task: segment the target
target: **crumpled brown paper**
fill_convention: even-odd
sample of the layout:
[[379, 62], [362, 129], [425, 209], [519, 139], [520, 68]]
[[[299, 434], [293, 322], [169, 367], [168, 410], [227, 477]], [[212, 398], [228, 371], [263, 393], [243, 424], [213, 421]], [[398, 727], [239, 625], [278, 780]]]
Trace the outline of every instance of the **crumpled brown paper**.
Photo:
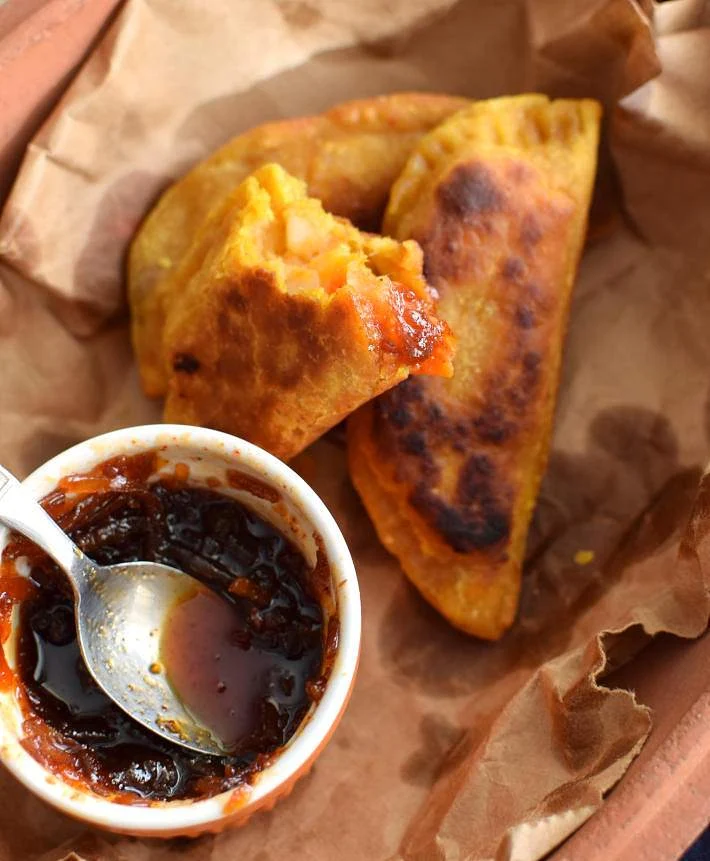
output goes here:
[[107, 429], [155, 419], [158, 409], [140, 395], [127, 334], [122, 264], [126, 243], [149, 204], [168, 181], [230, 136], [262, 120], [317, 111], [346, 98], [407, 89], [446, 91], [478, 98], [536, 89], [555, 95], [599, 96], [608, 108], [598, 211], [576, 289], [550, 463], [530, 537], [522, 608], [514, 630], [498, 645], [480, 643], [454, 631], [414, 593], [379, 543], [347, 479], [341, 440], [330, 434], [294, 463], [336, 515], [354, 554], [363, 593], [364, 632], [362, 664], [351, 704], [329, 748], [288, 799], [241, 830], [175, 844], [138, 841], [94, 833], [50, 810], [0, 772], [0, 858], [55, 859], [69, 857], [158, 861], [175, 855], [199, 861], [244, 857], [252, 859], [487, 859], [527, 861], [543, 857], [593, 812], [642, 746], [652, 718], [629, 692], [604, 689], [603, 674], [632, 655], [657, 631], [697, 637], [708, 625], [710, 574], [707, 478], [696, 498], [700, 472], [710, 454], [710, 307], [707, 202], [710, 197], [710, 13], [698, 0], [672, 0], [660, 7], [631, 0], [458, 0], [392, 0], [384, 7], [379, 0], [275, 0], [258, 4], [245, 0], [131, 0], [32, 144], [0, 224], [0, 363], [1, 462], [23, 473], [74, 441]]

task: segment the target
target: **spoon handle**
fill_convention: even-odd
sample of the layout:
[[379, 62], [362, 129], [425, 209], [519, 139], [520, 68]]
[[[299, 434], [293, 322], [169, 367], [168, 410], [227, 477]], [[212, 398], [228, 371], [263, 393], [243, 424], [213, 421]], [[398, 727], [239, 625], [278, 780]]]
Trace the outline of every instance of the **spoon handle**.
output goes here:
[[57, 524], [9, 471], [0, 466], [0, 521], [29, 539], [52, 557], [68, 576], [78, 599], [79, 598], [93, 569], [92, 563]]

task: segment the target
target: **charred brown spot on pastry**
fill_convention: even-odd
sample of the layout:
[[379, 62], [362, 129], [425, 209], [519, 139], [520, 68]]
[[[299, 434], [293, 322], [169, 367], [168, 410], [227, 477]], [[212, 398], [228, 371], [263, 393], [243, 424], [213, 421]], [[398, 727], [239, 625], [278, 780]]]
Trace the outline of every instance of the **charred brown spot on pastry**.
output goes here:
[[[429, 224], [415, 236], [424, 250], [424, 271], [428, 280], [440, 290], [445, 288], [450, 282], [486, 276], [479, 268], [485, 255], [481, 254], [480, 243], [492, 236], [496, 219], [506, 212], [509, 204], [504, 185], [499, 182], [494, 171], [482, 164], [474, 161], [461, 164], [452, 170], [436, 190], [436, 205]], [[516, 269], [519, 264], [511, 264]]]
[[506, 393], [507, 399], [518, 415], [522, 415], [525, 409], [535, 395], [540, 376], [541, 355], [534, 351], [528, 351], [523, 355], [519, 373], [509, 387]]
[[453, 432], [453, 424], [439, 405], [429, 399], [427, 395], [425, 382], [416, 378], [409, 378], [375, 400], [373, 407], [376, 437], [383, 442], [385, 437], [392, 441], [397, 450], [404, 454], [423, 456], [435, 441], [440, 441], [450, 438]]
[[525, 271], [525, 262], [519, 257], [513, 256], [506, 259], [503, 265], [501, 272], [503, 278], [509, 281], [517, 282], [523, 275]]
[[286, 305], [284, 322], [289, 330], [302, 332], [305, 337], [312, 341], [315, 340], [312, 335], [313, 329], [320, 311], [320, 307], [314, 303], [306, 299], [301, 301], [299, 296]]
[[219, 303], [216, 315], [217, 328], [221, 337], [228, 341], [231, 335], [238, 331], [243, 322], [234, 318], [238, 315], [240, 319], [249, 307], [248, 295], [252, 294], [274, 290], [274, 280], [273, 275], [265, 270], [257, 268], [242, 273], [237, 277], [231, 277], [224, 285], [222, 297], [223, 301]]
[[536, 324], [536, 319], [534, 311], [527, 305], [520, 305], [515, 312], [515, 321], [520, 328], [527, 330], [533, 328]]
[[492, 460], [486, 454], [475, 454], [466, 461], [460, 473], [454, 502], [443, 501], [426, 483], [421, 482], [410, 495], [410, 503], [455, 552], [467, 553], [492, 547], [505, 540], [510, 532], [511, 508], [509, 487], [501, 479]]
[[426, 450], [426, 434], [420, 431], [414, 431], [405, 435], [402, 439], [401, 447], [404, 452], [414, 455], [422, 455]]
[[523, 218], [520, 230], [520, 242], [525, 252], [530, 253], [542, 238], [543, 232], [541, 224], [538, 218], [533, 213], [528, 213]]
[[238, 290], [234, 289], [228, 291], [226, 295], [226, 300], [229, 307], [238, 312], [243, 312], [247, 310], [248, 304], [244, 296]]
[[[505, 370], [488, 374], [480, 408], [474, 411], [472, 425], [477, 440], [485, 444], [502, 445], [513, 439], [527, 424], [529, 404], [537, 397], [542, 370], [543, 354], [527, 345], [529, 338], [522, 335], [516, 339], [514, 334], [508, 353], [508, 364]], [[524, 315], [521, 327], [524, 331], [536, 323], [531, 313]]]
[[525, 298], [525, 304], [536, 311], [538, 317], [542, 318], [554, 309], [556, 302], [554, 297], [547, 295], [545, 291], [538, 282], [531, 280], [524, 285], [522, 292]]
[[[322, 324], [319, 320], [320, 308], [307, 300], [295, 300], [287, 304], [282, 324], [293, 336], [292, 344], [297, 344], [299, 348], [297, 361], [281, 349], [276, 349], [262, 356], [263, 366], [268, 379], [283, 390], [295, 388], [300, 384], [305, 374], [317, 375], [326, 364], [326, 351], [322, 340], [317, 333]], [[269, 323], [264, 319], [264, 326]]]
[[447, 282], [455, 282], [476, 268], [476, 250], [466, 239], [466, 228], [461, 220], [454, 218], [437, 218], [433, 219], [433, 228], [415, 237], [419, 242], [424, 252], [424, 274], [427, 280], [440, 291], [447, 289]]
[[376, 399], [373, 405], [373, 417], [375, 437], [383, 450], [396, 450], [397, 454], [423, 457], [435, 448], [450, 448], [459, 453], [467, 451], [474, 440], [486, 443], [500, 444], [510, 438], [519, 427], [505, 398], [511, 389], [511, 382], [504, 378], [495, 385], [493, 380], [489, 386], [489, 393], [480, 410], [472, 409], [464, 413], [450, 415], [421, 389], [427, 384], [410, 379]]
[[477, 437], [480, 442], [496, 444], [501, 444], [507, 441], [513, 434], [516, 427], [499, 403], [493, 402], [486, 403], [479, 414], [473, 419], [473, 427]]
[[389, 405], [377, 402], [376, 409], [385, 420], [388, 420], [394, 427], [405, 428], [412, 420], [412, 416], [410, 412], [407, 408], [406, 404], [393, 404]]
[[[452, 414], [429, 398], [426, 384], [409, 379], [378, 399], [373, 406], [373, 436], [383, 455], [396, 463], [397, 478], [412, 487], [409, 497], [410, 504], [452, 550], [461, 554], [494, 547], [507, 539], [510, 529], [512, 492], [490, 452], [513, 438], [523, 428], [525, 407], [532, 395], [539, 370], [540, 355], [529, 349], [520, 355], [515, 372], [501, 380], [489, 380], [489, 394], [479, 411]], [[440, 490], [442, 476], [439, 463], [441, 454], [447, 451], [459, 459], [455, 489], [444, 495]], [[490, 447], [485, 451], [468, 454], [475, 445]]]
[[537, 372], [541, 362], [541, 355], [535, 351], [527, 351], [523, 357], [523, 366], [526, 372], [530, 373]]
[[526, 333], [538, 323], [530, 305], [537, 306], [534, 301], [512, 309], [511, 314], [518, 325], [511, 332], [505, 365], [489, 372], [479, 383], [480, 397], [471, 400], [466, 409], [451, 411], [437, 401], [437, 387], [425, 379], [411, 378], [378, 398], [373, 405], [373, 431], [382, 455], [408, 459], [410, 465], [398, 467], [398, 473], [416, 475], [415, 462], [430, 461], [433, 468], [437, 463], [437, 453], [448, 450], [463, 455], [475, 444], [502, 446], [517, 436], [526, 425], [528, 407], [537, 395], [543, 357], [530, 343], [531, 336]]
[[437, 190], [437, 196], [442, 212], [461, 218], [465, 218], [499, 211], [503, 206], [505, 198], [490, 170], [482, 164], [474, 163], [465, 163], [456, 167]]
[[423, 399], [419, 383], [416, 379], [410, 378], [403, 382], [375, 400], [373, 405], [375, 418], [375, 422], [391, 426], [397, 429], [404, 429], [414, 421], [413, 407]]
[[428, 403], [427, 407], [429, 419], [432, 421], [437, 421], [443, 417], [443, 411], [441, 406], [434, 401]]
[[191, 375], [199, 371], [201, 364], [199, 360], [192, 354], [185, 352], [180, 352], [175, 354], [173, 361], [173, 369], [177, 372], [185, 373]]
[[470, 456], [461, 469], [456, 494], [458, 502], [463, 505], [475, 505], [492, 510], [497, 506], [495, 502], [496, 498], [501, 492], [502, 483], [497, 475], [494, 463], [489, 455], [478, 453]]
[[424, 474], [431, 483], [439, 480], [439, 470], [433, 455], [433, 448], [441, 436], [441, 426], [446, 420], [443, 414], [433, 422], [429, 418], [429, 404], [421, 381], [415, 378], [409, 378], [375, 400], [373, 404], [373, 435], [383, 456], [392, 458], [401, 479], [406, 481], [412, 476], [420, 477]]

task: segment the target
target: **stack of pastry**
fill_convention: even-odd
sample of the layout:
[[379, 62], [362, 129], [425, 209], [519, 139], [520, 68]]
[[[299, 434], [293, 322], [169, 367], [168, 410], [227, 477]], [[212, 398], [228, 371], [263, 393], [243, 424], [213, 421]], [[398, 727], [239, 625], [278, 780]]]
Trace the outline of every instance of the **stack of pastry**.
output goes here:
[[348, 460], [351, 477], [382, 541], [426, 599], [458, 628], [486, 639], [498, 639], [515, 619], [526, 535], [548, 454], [570, 297], [583, 244], [596, 165], [600, 112], [597, 102], [527, 95], [472, 102], [448, 96], [402, 94], [342, 105], [321, 116], [265, 125], [234, 139], [170, 188], [149, 215], [132, 244], [128, 270], [134, 344], [146, 394], [165, 397], [165, 420], [211, 426], [253, 441], [287, 460], [348, 415]]

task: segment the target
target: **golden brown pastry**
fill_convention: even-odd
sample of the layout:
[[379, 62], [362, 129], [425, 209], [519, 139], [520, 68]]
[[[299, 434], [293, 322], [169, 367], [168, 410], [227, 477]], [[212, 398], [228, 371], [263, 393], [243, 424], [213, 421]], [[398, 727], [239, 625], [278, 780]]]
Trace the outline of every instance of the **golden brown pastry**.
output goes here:
[[145, 393], [152, 396], [164, 395], [167, 383], [160, 348], [165, 308], [160, 284], [181, 261], [203, 219], [251, 172], [269, 162], [278, 163], [293, 175], [306, 181], [311, 195], [321, 199], [326, 210], [349, 219], [363, 229], [378, 230], [390, 188], [420, 136], [469, 102], [463, 99], [444, 95], [405, 93], [345, 103], [321, 115], [262, 125], [238, 136], [201, 163], [166, 191], [138, 231], [130, 249], [128, 275], [133, 340]]
[[422, 254], [417, 244], [362, 233], [349, 222], [325, 212], [319, 200], [307, 197], [305, 184], [276, 165], [265, 165], [243, 182], [204, 222], [186, 257], [168, 280], [164, 350], [168, 388], [164, 417], [165, 421], [208, 426], [244, 437], [287, 460], [366, 401], [414, 373], [451, 374], [452, 340], [447, 326], [434, 316], [430, 293], [422, 274]]
[[600, 109], [595, 101], [550, 100], [537, 94], [480, 102], [460, 112], [422, 139], [393, 189], [385, 220], [385, 231], [398, 239], [415, 238], [424, 250], [426, 275], [441, 297], [438, 310], [458, 337], [453, 379], [412, 378], [364, 407], [349, 420], [349, 464], [353, 481], [385, 546], [398, 557], [406, 574], [426, 598], [458, 628], [483, 638], [498, 639], [511, 624], [516, 612], [527, 529], [547, 459], [570, 296], [584, 239], [596, 162]]

